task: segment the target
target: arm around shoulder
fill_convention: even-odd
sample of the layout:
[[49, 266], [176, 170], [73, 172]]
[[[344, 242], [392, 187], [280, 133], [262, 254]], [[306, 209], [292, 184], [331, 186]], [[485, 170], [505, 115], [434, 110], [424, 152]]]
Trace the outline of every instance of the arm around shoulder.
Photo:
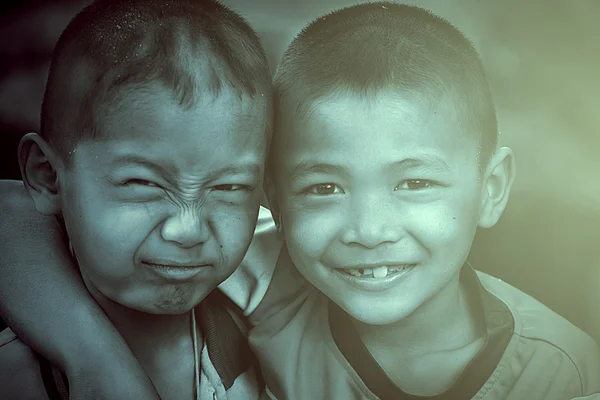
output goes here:
[[86, 289], [73, 264], [65, 238], [56, 218], [42, 215], [38, 213], [22, 182], [14, 181], [0, 181], [0, 277], [0, 315], [25, 343], [44, 357], [65, 371], [69, 379], [72, 399], [146, 398], [151, 399], [158, 398], [155, 389], [124, 340]]
[[8, 329], [0, 333], [0, 398], [7, 400], [34, 399], [48, 399], [40, 372], [37, 356], [32, 350], [17, 338], [12, 332]]

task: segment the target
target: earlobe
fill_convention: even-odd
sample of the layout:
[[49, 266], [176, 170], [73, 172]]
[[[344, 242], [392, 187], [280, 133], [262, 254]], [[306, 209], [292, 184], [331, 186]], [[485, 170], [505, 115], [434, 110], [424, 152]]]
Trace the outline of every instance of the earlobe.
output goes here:
[[29, 133], [22, 138], [19, 144], [18, 155], [22, 179], [26, 188], [33, 200], [38, 211], [45, 215], [54, 215], [60, 213], [61, 209], [57, 169], [61, 163], [60, 159], [54, 150], [42, 137], [35, 133]]
[[483, 228], [489, 228], [495, 225], [506, 208], [515, 176], [516, 168], [514, 155], [511, 149], [507, 147], [501, 147], [491, 159], [485, 173], [485, 183], [481, 211], [479, 219], [479, 226]]

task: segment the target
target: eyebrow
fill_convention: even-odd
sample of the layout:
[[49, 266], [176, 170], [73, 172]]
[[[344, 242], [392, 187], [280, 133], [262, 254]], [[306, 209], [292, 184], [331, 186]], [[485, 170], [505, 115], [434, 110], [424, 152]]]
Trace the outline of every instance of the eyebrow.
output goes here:
[[424, 154], [416, 158], [407, 158], [393, 163], [385, 168], [389, 171], [397, 171], [399, 170], [404, 171], [412, 169], [421, 169], [433, 172], [446, 172], [451, 169], [447, 163], [442, 159], [436, 156], [428, 154]]
[[[165, 168], [165, 167], [141, 155], [128, 154], [118, 158], [113, 161], [113, 164], [118, 166], [127, 165], [136, 165], [144, 167], [157, 173], [162, 175], [166, 174], [174, 175], [176, 168], [171, 164]], [[210, 174], [210, 179], [215, 179], [218, 177], [226, 175], [245, 174], [250, 174], [254, 176], [259, 175], [261, 171], [261, 166], [256, 163], [248, 163], [246, 164], [230, 165], [215, 171]]]
[[143, 156], [139, 155], [129, 154], [121, 156], [112, 161], [112, 164], [116, 166], [135, 165], [144, 167], [155, 172], [159, 174], [163, 174], [166, 172], [173, 172], [173, 168], [166, 168], [147, 158]]
[[261, 171], [261, 165], [254, 163], [248, 164], [243, 164], [232, 166], [228, 166], [216, 171], [216, 172], [212, 175], [216, 177], [226, 175], [246, 174], [253, 175], [259, 175]]
[[[388, 164], [385, 169], [389, 172], [404, 171], [412, 169], [422, 169], [433, 172], [446, 172], [451, 169], [444, 160], [434, 155], [423, 155], [418, 158], [408, 158]], [[346, 169], [339, 165], [325, 163], [316, 161], [307, 160], [299, 163], [294, 167], [290, 175], [292, 179], [298, 179], [311, 174], [319, 174], [348, 175]]]
[[326, 174], [343, 175], [347, 174], [344, 168], [338, 165], [331, 164], [307, 160], [299, 163], [295, 166], [291, 172], [290, 176], [292, 180], [301, 178], [306, 175], [315, 174]]

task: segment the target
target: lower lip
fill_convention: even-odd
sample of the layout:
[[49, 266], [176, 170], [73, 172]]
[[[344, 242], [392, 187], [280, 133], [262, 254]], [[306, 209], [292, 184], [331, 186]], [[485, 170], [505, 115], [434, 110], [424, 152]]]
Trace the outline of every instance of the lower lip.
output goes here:
[[154, 272], [164, 278], [175, 280], [186, 280], [192, 278], [210, 266], [206, 265], [191, 267], [183, 267], [154, 264], [143, 262], [146, 267]]
[[341, 279], [354, 286], [362, 290], [377, 292], [384, 291], [394, 287], [402, 281], [408, 278], [418, 266], [414, 265], [413, 266], [402, 270], [393, 274], [388, 274], [385, 278], [362, 277], [357, 277], [346, 273], [336, 269], [335, 272]]

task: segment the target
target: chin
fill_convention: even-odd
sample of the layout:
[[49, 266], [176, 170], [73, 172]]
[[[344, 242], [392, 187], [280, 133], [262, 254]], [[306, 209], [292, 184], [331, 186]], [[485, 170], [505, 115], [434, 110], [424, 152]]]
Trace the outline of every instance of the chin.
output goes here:
[[383, 301], [378, 304], [362, 299], [357, 298], [352, 301], [344, 300], [346, 301], [335, 301], [346, 313], [356, 320], [367, 325], [382, 326], [396, 323], [408, 317], [415, 309], [407, 304], [403, 307], [396, 302], [387, 301]]
[[161, 303], [161, 304], [154, 305], [151, 309], [141, 310], [142, 311], [150, 314], [159, 315], [173, 315], [173, 316], [185, 314], [191, 311], [195, 308], [195, 304], [190, 305], [186, 304], [185, 305], [177, 304], [165, 304]]
[[182, 308], [170, 307], [165, 306], [161, 305], [147, 304], [142, 305], [136, 304], [129, 303], [125, 304], [121, 304], [119, 305], [127, 310], [139, 313], [146, 314], [150, 316], [167, 315], [180, 315], [186, 313], [186, 310]]
[[183, 314], [191, 311], [203, 301], [207, 297], [203, 295], [204, 296], [194, 296], [190, 298], [186, 299], [171, 299], [162, 302], [157, 305], [159, 310], [164, 314], [175, 315]]
[[191, 311], [200, 303], [202, 299], [196, 301], [196, 298], [190, 299], [175, 298], [167, 299], [162, 298], [160, 299], [154, 299], [147, 302], [134, 304], [130, 302], [122, 305], [138, 311], [144, 313], [152, 315], [173, 315], [173, 316], [185, 314]]

